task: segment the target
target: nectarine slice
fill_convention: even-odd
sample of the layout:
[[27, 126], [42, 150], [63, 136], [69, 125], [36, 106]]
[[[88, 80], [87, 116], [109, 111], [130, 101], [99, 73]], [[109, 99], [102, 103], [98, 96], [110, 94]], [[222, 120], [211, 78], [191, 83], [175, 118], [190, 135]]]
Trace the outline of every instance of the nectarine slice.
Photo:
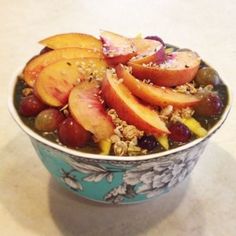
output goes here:
[[69, 99], [69, 108], [71, 113], [75, 120], [81, 124], [84, 128], [94, 134], [96, 141], [104, 140], [108, 138], [112, 135], [114, 130], [114, 126], [109, 115], [107, 114], [99, 96], [99, 92], [100, 90], [97, 82], [94, 80], [90, 82], [88, 81], [84, 81], [79, 84], [73, 88], [70, 94]]
[[130, 39], [133, 43], [136, 49], [137, 54], [143, 54], [149, 51], [153, 51], [156, 49], [154, 48], [159, 48], [161, 43], [160, 43], [157, 41], [147, 39], [139, 38], [135, 37], [137, 38], [134, 38]]
[[42, 69], [48, 65], [57, 61], [61, 59], [69, 59], [73, 58], [90, 57], [102, 58], [103, 57], [101, 53], [93, 51], [93, 50], [78, 48], [64, 48], [66, 49], [61, 49], [53, 50], [36, 57], [29, 61], [24, 69], [23, 73], [25, 82], [30, 86], [33, 87], [34, 83]]
[[153, 110], [147, 106], [141, 104], [124, 85], [121, 80], [118, 80], [116, 74], [111, 71], [112, 70], [107, 70], [106, 76], [102, 83], [102, 93], [105, 100], [109, 106], [115, 109], [120, 118], [124, 120], [128, 123], [134, 125], [139, 129], [142, 130], [148, 134], [153, 134], [157, 135], [168, 134], [169, 132], [164, 122], [160, 120], [158, 114]]
[[153, 62], [159, 64], [165, 61], [165, 51], [163, 46], [159, 41], [147, 39], [138, 38], [134, 38], [132, 39], [131, 39], [135, 46], [137, 56], [133, 58], [132, 57], [132, 61], [135, 61], [135, 63], [143, 64], [144, 63], [149, 64], [147, 63]]
[[118, 34], [107, 31], [101, 31], [101, 32], [100, 36], [103, 44], [103, 52], [106, 56], [110, 57], [122, 55], [126, 55], [135, 52], [136, 48], [135, 50], [134, 44], [130, 39]]
[[192, 81], [198, 70], [201, 61], [197, 54], [193, 52], [189, 51], [184, 51], [180, 52], [174, 52], [170, 55], [168, 60], [164, 63], [159, 65], [151, 66], [147, 64], [143, 64], [131, 61], [127, 64], [132, 67], [132, 72], [135, 77], [142, 79], [149, 79], [155, 84], [161, 86], [165, 86], [170, 87], [184, 84], [188, 82]]
[[34, 89], [37, 96], [40, 97], [43, 102], [51, 106], [59, 107], [64, 105], [67, 103], [69, 94], [72, 88], [82, 80], [92, 77], [100, 80], [104, 77], [107, 65], [103, 59], [95, 58], [76, 58], [74, 59], [63, 59], [49, 65], [42, 70], [38, 78], [35, 83]]
[[137, 38], [131, 38], [132, 43], [133, 42], [136, 49], [136, 56], [132, 58], [131, 62], [132, 61], [141, 64], [145, 63], [146, 64], [150, 63], [151, 62], [159, 64], [164, 62], [165, 58], [165, 52], [164, 47], [162, 43], [156, 40], [146, 39], [144, 39], [140, 37], [135, 37]]
[[122, 64], [127, 64], [127, 63], [130, 59], [136, 55], [136, 53], [129, 53], [131, 54], [117, 56], [113, 57], [105, 57], [106, 62], [110, 65], [113, 66], [115, 66], [121, 63]]
[[126, 68], [122, 65], [118, 65], [116, 68], [116, 71], [118, 78], [123, 79], [123, 82], [130, 91], [136, 96], [140, 98], [146, 102], [150, 104], [164, 107], [168, 105], [173, 105], [173, 106], [178, 108], [189, 107], [197, 104], [200, 100], [201, 99], [193, 95], [188, 95], [180, 93], [177, 92], [172, 89], [164, 87], [160, 87], [151, 85], [137, 79], [129, 73], [128, 68]]
[[105, 59], [108, 64], [112, 66], [115, 66], [121, 63], [122, 64], [127, 64], [127, 63], [130, 59], [136, 55], [136, 53], [129, 53], [131, 54], [117, 56], [111, 57], [105, 57]]
[[39, 43], [43, 45], [52, 49], [66, 48], [71, 47], [77, 47], [81, 48], [92, 49], [96, 51], [102, 51], [102, 45], [101, 41], [93, 36], [87, 34], [77, 33], [68, 33], [66, 34], [60, 34], [49, 37], [40, 41]]
[[115, 65], [121, 63], [125, 64], [126, 63], [134, 56], [136, 55], [134, 43], [128, 38], [108, 31], [101, 31], [101, 35], [100, 35], [103, 45], [103, 52], [105, 56], [108, 63], [112, 65]]

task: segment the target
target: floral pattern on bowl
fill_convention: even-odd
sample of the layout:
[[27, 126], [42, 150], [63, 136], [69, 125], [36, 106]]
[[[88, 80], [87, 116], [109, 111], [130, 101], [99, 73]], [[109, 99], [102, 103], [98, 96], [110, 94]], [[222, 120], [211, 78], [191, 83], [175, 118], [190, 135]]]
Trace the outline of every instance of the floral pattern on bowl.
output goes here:
[[133, 203], [143, 201], [162, 194], [171, 190], [179, 183], [183, 181], [187, 177], [194, 167], [205, 148], [208, 138], [192, 147], [173, 154], [155, 158], [150, 160], [136, 161], [127, 161], [127, 162], [96, 159], [86, 159], [82, 157], [74, 156], [55, 149], [38, 141], [35, 139], [31, 139], [33, 146], [44, 164], [49, 171], [56, 179], [60, 183], [66, 188], [83, 197], [100, 202], [118, 204]]

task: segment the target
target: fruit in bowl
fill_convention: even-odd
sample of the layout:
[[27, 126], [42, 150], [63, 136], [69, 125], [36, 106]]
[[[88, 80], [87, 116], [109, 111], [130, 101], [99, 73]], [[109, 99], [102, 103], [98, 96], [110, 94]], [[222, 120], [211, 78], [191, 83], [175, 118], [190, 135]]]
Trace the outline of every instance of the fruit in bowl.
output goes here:
[[[188, 176], [206, 145], [208, 138], [221, 126], [229, 111], [230, 98], [227, 86], [215, 70], [202, 61], [198, 54], [190, 50], [181, 50], [164, 42], [157, 36], [131, 38], [107, 31], [101, 31], [100, 40], [90, 35], [78, 33], [56, 35], [39, 41], [46, 47], [26, 64], [21, 74], [13, 81], [12, 92], [9, 102], [10, 110], [14, 118], [20, 126], [30, 137], [36, 151], [47, 168], [58, 181], [67, 188], [84, 197], [101, 202], [124, 203], [139, 202], [168, 191]], [[180, 171], [174, 171], [178, 167]]]

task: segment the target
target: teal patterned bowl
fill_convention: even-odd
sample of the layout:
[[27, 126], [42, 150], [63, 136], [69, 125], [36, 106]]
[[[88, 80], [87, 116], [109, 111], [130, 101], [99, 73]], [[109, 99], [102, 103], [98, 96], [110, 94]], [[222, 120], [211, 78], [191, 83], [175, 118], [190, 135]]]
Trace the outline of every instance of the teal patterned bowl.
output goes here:
[[28, 134], [35, 149], [39, 157], [45, 166], [55, 179], [64, 187], [78, 195], [91, 200], [105, 203], [126, 204], [141, 202], [158, 196], [171, 190], [189, 175], [203, 152], [211, 135], [219, 129], [225, 120], [230, 109], [230, 95], [228, 104], [221, 118], [218, 122], [208, 133], [206, 137], [197, 139], [183, 146], [167, 151], [159, 153], [140, 156], [125, 157], [109, 156], [84, 153], [61, 146], [46, 139], [33, 131], [22, 122], [14, 106], [13, 98], [16, 81], [15, 75], [10, 87], [10, 94], [8, 104], [9, 110], [13, 118], [24, 132]]

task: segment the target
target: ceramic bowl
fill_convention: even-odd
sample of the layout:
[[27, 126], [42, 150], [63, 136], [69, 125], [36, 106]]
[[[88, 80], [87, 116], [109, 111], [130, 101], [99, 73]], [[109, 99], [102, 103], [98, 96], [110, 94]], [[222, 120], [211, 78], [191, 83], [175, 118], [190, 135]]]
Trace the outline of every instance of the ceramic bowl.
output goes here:
[[140, 156], [125, 157], [111, 156], [84, 153], [61, 146], [46, 139], [36, 133], [24, 124], [18, 114], [15, 107], [13, 98], [17, 75], [15, 73], [10, 88], [10, 92], [8, 104], [9, 110], [13, 118], [23, 131], [29, 136], [38, 156], [51, 174], [62, 186], [78, 195], [91, 200], [106, 203], [125, 204], [141, 202], [158, 196], [171, 190], [182, 181], [190, 174], [204, 150], [210, 137], [220, 128], [225, 120], [230, 109], [230, 93], [228, 104], [224, 111], [221, 118], [218, 122], [208, 133], [204, 138], [199, 138], [183, 146], [170, 150], [159, 153]]

